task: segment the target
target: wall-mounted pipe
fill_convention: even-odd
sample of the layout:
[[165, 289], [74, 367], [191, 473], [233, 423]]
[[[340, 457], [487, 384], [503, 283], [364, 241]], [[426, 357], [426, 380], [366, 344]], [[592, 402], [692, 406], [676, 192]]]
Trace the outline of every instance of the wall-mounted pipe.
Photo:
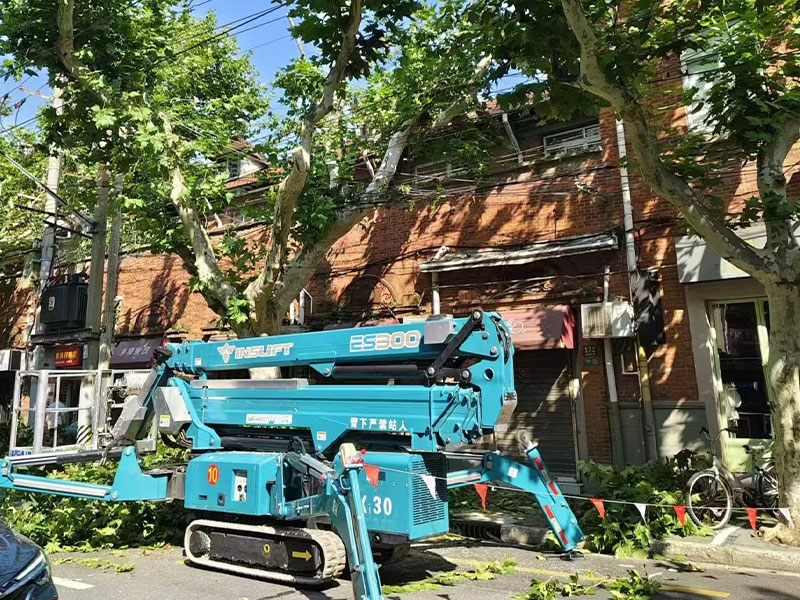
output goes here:
[[[432, 298], [431, 305], [431, 311], [433, 315], [437, 315], [441, 314], [441, 307], [439, 285], [439, 275], [438, 271], [432, 271], [431, 274]], [[448, 247], [443, 245], [437, 251], [432, 260], [433, 262], [440, 259], [449, 251]]]
[[[612, 454], [612, 461], [615, 467], [622, 469], [626, 463], [625, 459], [624, 442], [621, 427], [621, 419], [613, 361], [613, 350], [610, 338], [604, 338], [604, 359], [609, 399], [609, 417], [612, 440], [611, 448]], [[610, 272], [610, 266], [606, 264], [604, 276], [604, 302], [609, 302]]]
[[[616, 133], [619, 157], [619, 167], [625, 234], [626, 259], [629, 276], [629, 293], [632, 304], [634, 299], [633, 288], [633, 278], [637, 272], [637, 261], [635, 247], [632, 201], [628, 169], [626, 164], [627, 152], [624, 124], [622, 120], [616, 120]], [[647, 460], [654, 460], [658, 458], [658, 449], [654, 414], [649, 383], [649, 375], [647, 369], [647, 358], [644, 349], [636, 338], [637, 356], [644, 422], [645, 446]]]

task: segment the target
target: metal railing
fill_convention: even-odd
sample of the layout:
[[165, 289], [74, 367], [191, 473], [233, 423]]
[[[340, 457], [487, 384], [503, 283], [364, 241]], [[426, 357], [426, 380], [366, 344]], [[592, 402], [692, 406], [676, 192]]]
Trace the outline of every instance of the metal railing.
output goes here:
[[[116, 413], [112, 391], [122, 375], [147, 371], [137, 370], [27, 370], [17, 372], [15, 380], [9, 446], [9, 456], [17, 456], [35, 454], [60, 453], [98, 449], [104, 438], [104, 434], [113, 426], [112, 414]], [[65, 386], [71, 386], [72, 390], [65, 390]]]

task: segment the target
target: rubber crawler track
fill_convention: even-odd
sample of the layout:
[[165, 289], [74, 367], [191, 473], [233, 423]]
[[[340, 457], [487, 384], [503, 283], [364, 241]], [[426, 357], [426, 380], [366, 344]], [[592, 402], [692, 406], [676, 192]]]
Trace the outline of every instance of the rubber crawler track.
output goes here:
[[[289, 527], [276, 527], [265, 525], [249, 525], [202, 519], [191, 522], [185, 531], [184, 546], [187, 558], [192, 563], [223, 571], [257, 577], [264, 580], [313, 586], [322, 585], [336, 578], [343, 572], [346, 562], [346, 555], [343, 543], [337, 534], [331, 531]], [[237, 532], [266, 534], [275, 538], [292, 538], [316, 543], [322, 551], [323, 561], [322, 573], [314, 577], [299, 576], [284, 572], [255, 568], [215, 561], [205, 557], [193, 555], [189, 543], [192, 532], [197, 529], [204, 530], [213, 529]]]

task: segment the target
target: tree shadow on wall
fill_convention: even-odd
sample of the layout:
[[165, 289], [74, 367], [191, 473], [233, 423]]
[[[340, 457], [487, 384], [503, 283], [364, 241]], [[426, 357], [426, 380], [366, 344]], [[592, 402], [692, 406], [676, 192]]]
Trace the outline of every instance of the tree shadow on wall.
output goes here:
[[116, 329], [119, 335], [132, 334], [161, 334], [180, 325], [180, 317], [183, 316], [193, 291], [189, 288], [186, 275], [179, 258], [172, 256], [162, 258], [160, 268], [148, 269], [142, 266], [137, 269], [136, 258], [133, 258], [127, 270], [134, 274], [133, 281], [126, 281], [127, 286], [149, 286], [150, 292], [141, 304], [126, 307], [124, 295], [126, 286], [122, 285], [122, 271], [119, 289], [123, 296], [123, 310], [117, 321]]
[[25, 326], [25, 318], [30, 306], [34, 301], [33, 292], [29, 289], [22, 289], [19, 285], [19, 280], [10, 280], [0, 286], [0, 348], [23, 347], [22, 333]]
[[[469, 251], [481, 248], [513, 247], [565, 237], [574, 232], [576, 226], [570, 225], [574, 211], [558, 190], [550, 192], [542, 186], [522, 191], [510, 181], [500, 181], [492, 190], [492, 194], [464, 195], [441, 203], [427, 202], [419, 207], [380, 209], [335, 247], [315, 278], [314, 287], [320, 309], [324, 313], [323, 299], [327, 298], [351, 318], [356, 318], [365, 311], [390, 316], [386, 301], [397, 307], [411, 310], [417, 305], [430, 302], [430, 276], [419, 273], [419, 263], [430, 260], [441, 246], [446, 246], [453, 252]], [[608, 219], [597, 218], [597, 233], [609, 229]], [[594, 206], [597, 202], [576, 191], [581, 203]], [[556, 222], [568, 225], [562, 234]], [[586, 206], [574, 210], [585, 215]], [[568, 183], [561, 182], [560, 187], [569, 187]]]

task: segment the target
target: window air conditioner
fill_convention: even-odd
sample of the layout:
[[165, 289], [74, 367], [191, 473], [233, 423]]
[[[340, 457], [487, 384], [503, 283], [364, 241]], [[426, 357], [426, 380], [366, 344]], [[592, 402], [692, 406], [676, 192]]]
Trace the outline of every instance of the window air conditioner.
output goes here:
[[581, 309], [582, 332], [583, 338], [609, 338], [630, 337], [634, 336], [633, 327], [633, 309], [628, 301], [615, 301], [613, 302], [605, 302], [582, 304]]

